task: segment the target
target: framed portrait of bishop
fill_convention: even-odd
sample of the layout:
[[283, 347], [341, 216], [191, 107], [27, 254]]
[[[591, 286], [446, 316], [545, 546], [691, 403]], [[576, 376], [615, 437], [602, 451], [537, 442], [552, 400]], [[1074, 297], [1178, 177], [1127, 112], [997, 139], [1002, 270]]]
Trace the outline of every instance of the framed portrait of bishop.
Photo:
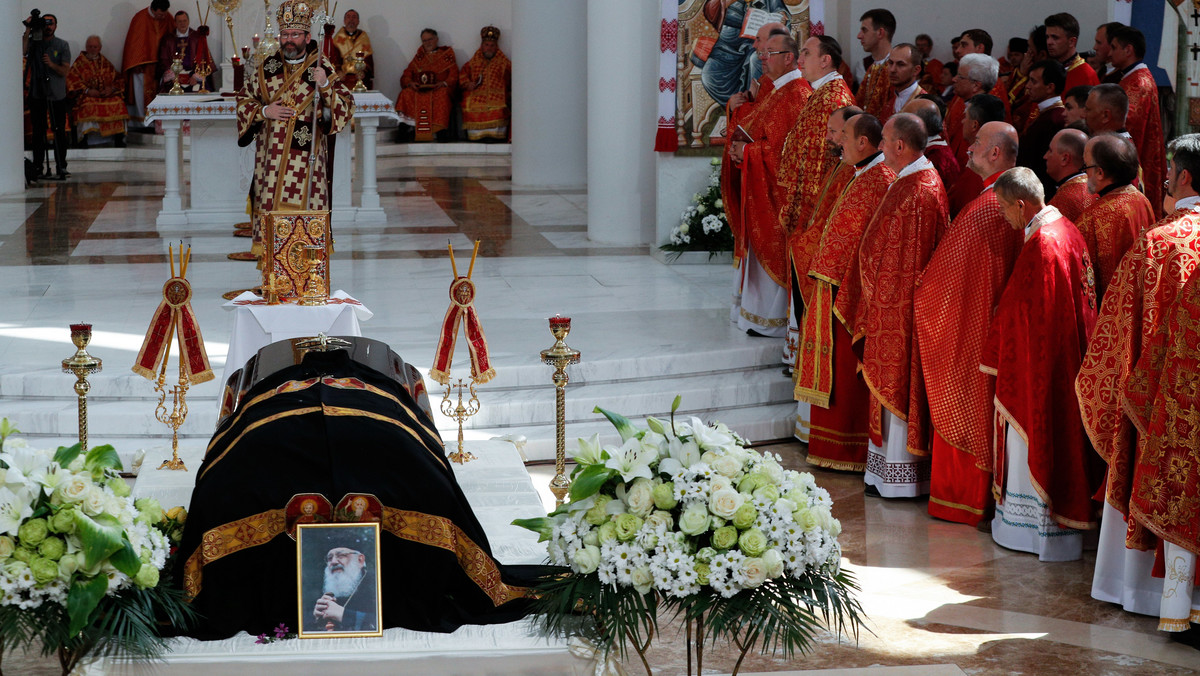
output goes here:
[[300, 638], [335, 638], [380, 636], [382, 632], [379, 532], [379, 523], [298, 523], [296, 527], [299, 634]]

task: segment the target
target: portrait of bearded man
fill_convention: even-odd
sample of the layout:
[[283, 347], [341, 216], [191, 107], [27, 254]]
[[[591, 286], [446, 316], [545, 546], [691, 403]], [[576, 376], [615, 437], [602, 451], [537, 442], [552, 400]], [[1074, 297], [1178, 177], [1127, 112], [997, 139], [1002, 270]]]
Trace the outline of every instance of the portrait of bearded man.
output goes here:
[[367, 557], [356, 549], [336, 545], [326, 553], [322, 581], [322, 593], [313, 604], [311, 612], [304, 617], [305, 632], [375, 632], [379, 626], [375, 589], [375, 570], [367, 565]]

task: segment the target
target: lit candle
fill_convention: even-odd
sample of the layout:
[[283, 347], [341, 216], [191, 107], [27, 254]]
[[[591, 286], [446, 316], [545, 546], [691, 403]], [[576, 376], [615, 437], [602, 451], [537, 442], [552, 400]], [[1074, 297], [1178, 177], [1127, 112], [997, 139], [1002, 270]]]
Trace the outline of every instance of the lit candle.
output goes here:
[[258, 46], [260, 41], [260, 36], [256, 33], [253, 35], [252, 42], [255, 48], [256, 47]]

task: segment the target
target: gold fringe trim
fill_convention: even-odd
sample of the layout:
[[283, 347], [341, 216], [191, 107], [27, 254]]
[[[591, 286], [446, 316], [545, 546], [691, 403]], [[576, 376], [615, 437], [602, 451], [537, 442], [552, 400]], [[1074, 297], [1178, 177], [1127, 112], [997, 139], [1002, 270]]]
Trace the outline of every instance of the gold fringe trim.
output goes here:
[[981, 509], [977, 509], [970, 506], [943, 500], [930, 496], [929, 501], [951, 509], [965, 511], [980, 516], [984, 515], [985, 510]]

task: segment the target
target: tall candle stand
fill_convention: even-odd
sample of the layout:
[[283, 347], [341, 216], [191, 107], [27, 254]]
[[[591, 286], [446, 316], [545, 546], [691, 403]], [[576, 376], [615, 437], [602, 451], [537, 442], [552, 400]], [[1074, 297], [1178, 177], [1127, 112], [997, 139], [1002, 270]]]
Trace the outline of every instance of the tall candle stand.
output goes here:
[[[466, 385], [461, 377], [456, 384], [448, 384], [444, 397], [440, 404], [440, 410], [444, 415], [457, 421], [458, 425], [457, 450], [449, 455], [450, 460], [461, 465], [477, 457], [468, 451], [464, 450], [464, 422], [479, 411], [479, 402], [473, 381]], [[470, 398], [465, 406], [463, 400], [463, 392], [465, 387], [469, 389]], [[457, 405], [451, 401], [451, 389], [457, 389]]]
[[77, 379], [74, 388], [78, 398], [78, 430], [80, 447], [86, 453], [88, 446], [87, 394], [91, 390], [87, 377], [102, 370], [102, 360], [87, 353], [86, 348], [92, 337], [92, 326], [86, 323], [70, 324], [71, 339], [77, 350], [72, 357], [62, 360], [62, 372], [74, 374]]
[[557, 315], [548, 319], [550, 331], [556, 340], [551, 348], [540, 351], [542, 362], [555, 368], [552, 379], [556, 389], [556, 438], [555, 475], [550, 484], [550, 489], [559, 505], [563, 503], [570, 489], [570, 480], [565, 473], [565, 388], [569, 380], [566, 370], [567, 366], [579, 363], [581, 356], [580, 351], [568, 347], [564, 341], [570, 330], [571, 318]]

